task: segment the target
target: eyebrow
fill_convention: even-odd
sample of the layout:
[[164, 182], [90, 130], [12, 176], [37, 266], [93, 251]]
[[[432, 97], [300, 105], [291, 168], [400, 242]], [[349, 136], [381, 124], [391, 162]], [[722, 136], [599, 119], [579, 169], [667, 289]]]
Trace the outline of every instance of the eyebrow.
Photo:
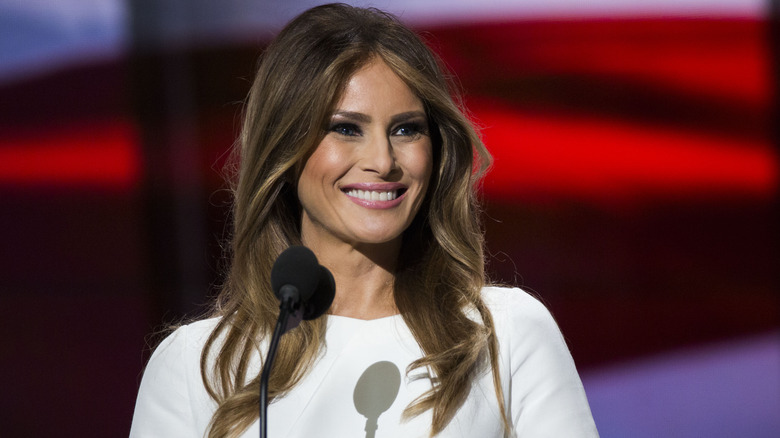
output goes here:
[[[363, 113], [350, 111], [344, 111], [338, 110], [332, 116], [343, 118], [362, 123], [371, 123], [371, 117]], [[426, 118], [425, 112], [421, 111], [410, 111], [394, 115], [391, 119], [391, 124], [395, 124], [400, 122], [418, 118]]]
[[333, 117], [338, 117], [343, 118], [362, 123], [370, 123], [371, 117], [365, 114], [359, 112], [345, 111], [339, 111], [334, 112]]
[[391, 118], [391, 123], [396, 124], [402, 122], [420, 118], [427, 120], [427, 117], [424, 111], [409, 111], [409, 112], [401, 113], [396, 115]]

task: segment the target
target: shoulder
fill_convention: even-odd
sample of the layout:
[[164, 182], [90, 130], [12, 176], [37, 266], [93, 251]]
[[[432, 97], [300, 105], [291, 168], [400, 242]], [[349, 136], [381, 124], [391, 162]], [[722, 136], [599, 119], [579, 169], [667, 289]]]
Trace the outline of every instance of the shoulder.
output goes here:
[[211, 318], [199, 320], [183, 325], [176, 329], [168, 338], [171, 338], [171, 342], [182, 342], [186, 348], [196, 347], [203, 344], [208, 338], [221, 320], [220, 316], [219, 317]]
[[164, 380], [170, 375], [174, 374], [181, 378], [199, 371], [200, 357], [203, 347], [219, 321], [219, 317], [197, 321], [179, 327], [169, 334], [154, 350], [144, 373], [144, 379], [158, 377]]
[[583, 388], [571, 355], [562, 334], [550, 312], [538, 299], [518, 288], [486, 287], [482, 291], [483, 298], [493, 316], [496, 334], [499, 344], [499, 354], [502, 365], [502, 381], [506, 385], [504, 389], [508, 395], [511, 419], [518, 436], [598, 437]]
[[517, 323], [524, 322], [531, 324], [555, 324], [554, 320], [550, 312], [544, 304], [538, 299], [522, 289], [514, 287], [487, 286], [482, 289], [482, 297], [491, 312], [497, 320], [503, 320], [510, 319]]
[[482, 287], [482, 296], [488, 305], [498, 306], [511, 303], [534, 306], [536, 304], [541, 305], [538, 299], [534, 297], [524, 290], [517, 287], [496, 286], [495, 285]]
[[200, 435], [205, 428], [210, 415], [206, 415], [214, 409], [200, 377], [200, 356], [206, 341], [218, 323], [219, 319], [207, 319], [181, 326], [171, 333], [157, 346], [150, 359], [143, 374], [138, 394], [130, 433], [130, 437]]
[[547, 307], [539, 300], [522, 289], [490, 286], [483, 288], [482, 294], [485, 302], [492, 314], [497, 337], [505, 352], [516, 359], [529, 355], [546, 356], [565, 362], [571, 361], [571, 357], [560, 329]]
[[220, 319], [218, 318], [211, 318], [193, 322], [179, 327], [169, 334], [155, 349], [150, 360], [149, 365], [164, 358], [169, 358], [172, 356], [187, 356], [195, 353], [199, 356], [207, 339], [213, 331]]
[[198, 320], [178, 327], [169, 337], [175, 337], [181, 333], [189, 343], [196, 343], [201, 341], [205, 341], [215, 328], [222, 318], [220, 317], [211, 318]]

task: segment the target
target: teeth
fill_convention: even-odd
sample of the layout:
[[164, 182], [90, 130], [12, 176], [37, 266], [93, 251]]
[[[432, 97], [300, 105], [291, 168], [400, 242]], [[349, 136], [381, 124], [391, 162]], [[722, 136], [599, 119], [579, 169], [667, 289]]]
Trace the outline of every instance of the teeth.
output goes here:
[[397, 198], [397, 191], [367, 191], [355, 189], [352, 189], [346, 192], [347, 195], [353, 197], [364, 200], [375, 201], [389, 201], [393, 200]]

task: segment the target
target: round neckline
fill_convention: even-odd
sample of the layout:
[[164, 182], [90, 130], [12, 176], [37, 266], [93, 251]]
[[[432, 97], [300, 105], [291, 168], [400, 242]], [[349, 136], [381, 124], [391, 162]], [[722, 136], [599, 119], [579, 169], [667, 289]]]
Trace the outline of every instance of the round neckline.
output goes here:
[[341, 321], [345, 321], [352, 322], [356, 324], [360, 323], [361, 324], [379, 323], [385, 321], [393, 321], [402, 316], [399, 312], [398, 314], [390, 315], [383, 317], [371, 319], [363, 319], [346, 316], [329, 314], [327, 316], [328, 320]]
[[[327, 332], [326, 337], [331, 338], [336, 337], [336, 339], [343, 337], [351, 338], [356, 335], [358, 339], [365, 339], [360, 342], [378, 343], [385, 342], [388, 337], [400, 339], [406, 339], [413, 336], [412, 335], [405, 323], [401, 314], [398, 314], [367, 320], [337, 315], [328, 315], [327, 322]], [[371, 341], [364, 341], [368, 339]]]

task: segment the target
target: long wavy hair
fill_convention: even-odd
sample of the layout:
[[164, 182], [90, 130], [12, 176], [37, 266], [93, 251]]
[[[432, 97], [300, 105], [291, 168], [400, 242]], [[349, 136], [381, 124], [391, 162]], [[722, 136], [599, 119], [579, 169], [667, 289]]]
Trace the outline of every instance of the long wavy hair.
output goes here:
[[[278, 313], [278, 302], [270, 287], [270, 269], [277, 256], [290, 245], [300, 244], [301, 209], [295, 189], [304, 162], [325, 135], [327, 125], [350, 76], [373, 59], [383, 60], [423, 102], [429, 123], [433, 150], [433, 172], [422, 208], [404, 234], [394, 286], [395, 304], [425, 354], [409, 366], [407, 372], [427, 366], [433, 375], [433, 387], [409, 405], [404, 412], [406, 418], [432, 410], [431, 436], [443, 430], [468, 395], [473, 380], [488, 368], [492, 373], [505, 430], [509, 429], [498, 372], [498, 349], [492, 317], [480, 294], [485, 282], [482, 233], [475, 187], [491, 158], [466, 115], [443, 67], [421, 39], [391, 15], [375, 9], [363, 9], [341, 4], [313, 7], [289, 23], [264, 52], [246, 103], [241, 136], [235, 149], [237, 178], [233, 181], [233, 226], [230, 270], [210, 316], [220, 317], [201, 354], [201, 373], [205, 387], [218, 406], [210, 424], [209, 437], [237, 436], [258, 418], [259, 374], [251, 365], [260, 354], [261, 341], [271, 336]], [[281, 397], [299, 382], [315, 361], [323, 344], [327, 317], [305, 322], [282, 338], [269, 384], [269, 399]]]

